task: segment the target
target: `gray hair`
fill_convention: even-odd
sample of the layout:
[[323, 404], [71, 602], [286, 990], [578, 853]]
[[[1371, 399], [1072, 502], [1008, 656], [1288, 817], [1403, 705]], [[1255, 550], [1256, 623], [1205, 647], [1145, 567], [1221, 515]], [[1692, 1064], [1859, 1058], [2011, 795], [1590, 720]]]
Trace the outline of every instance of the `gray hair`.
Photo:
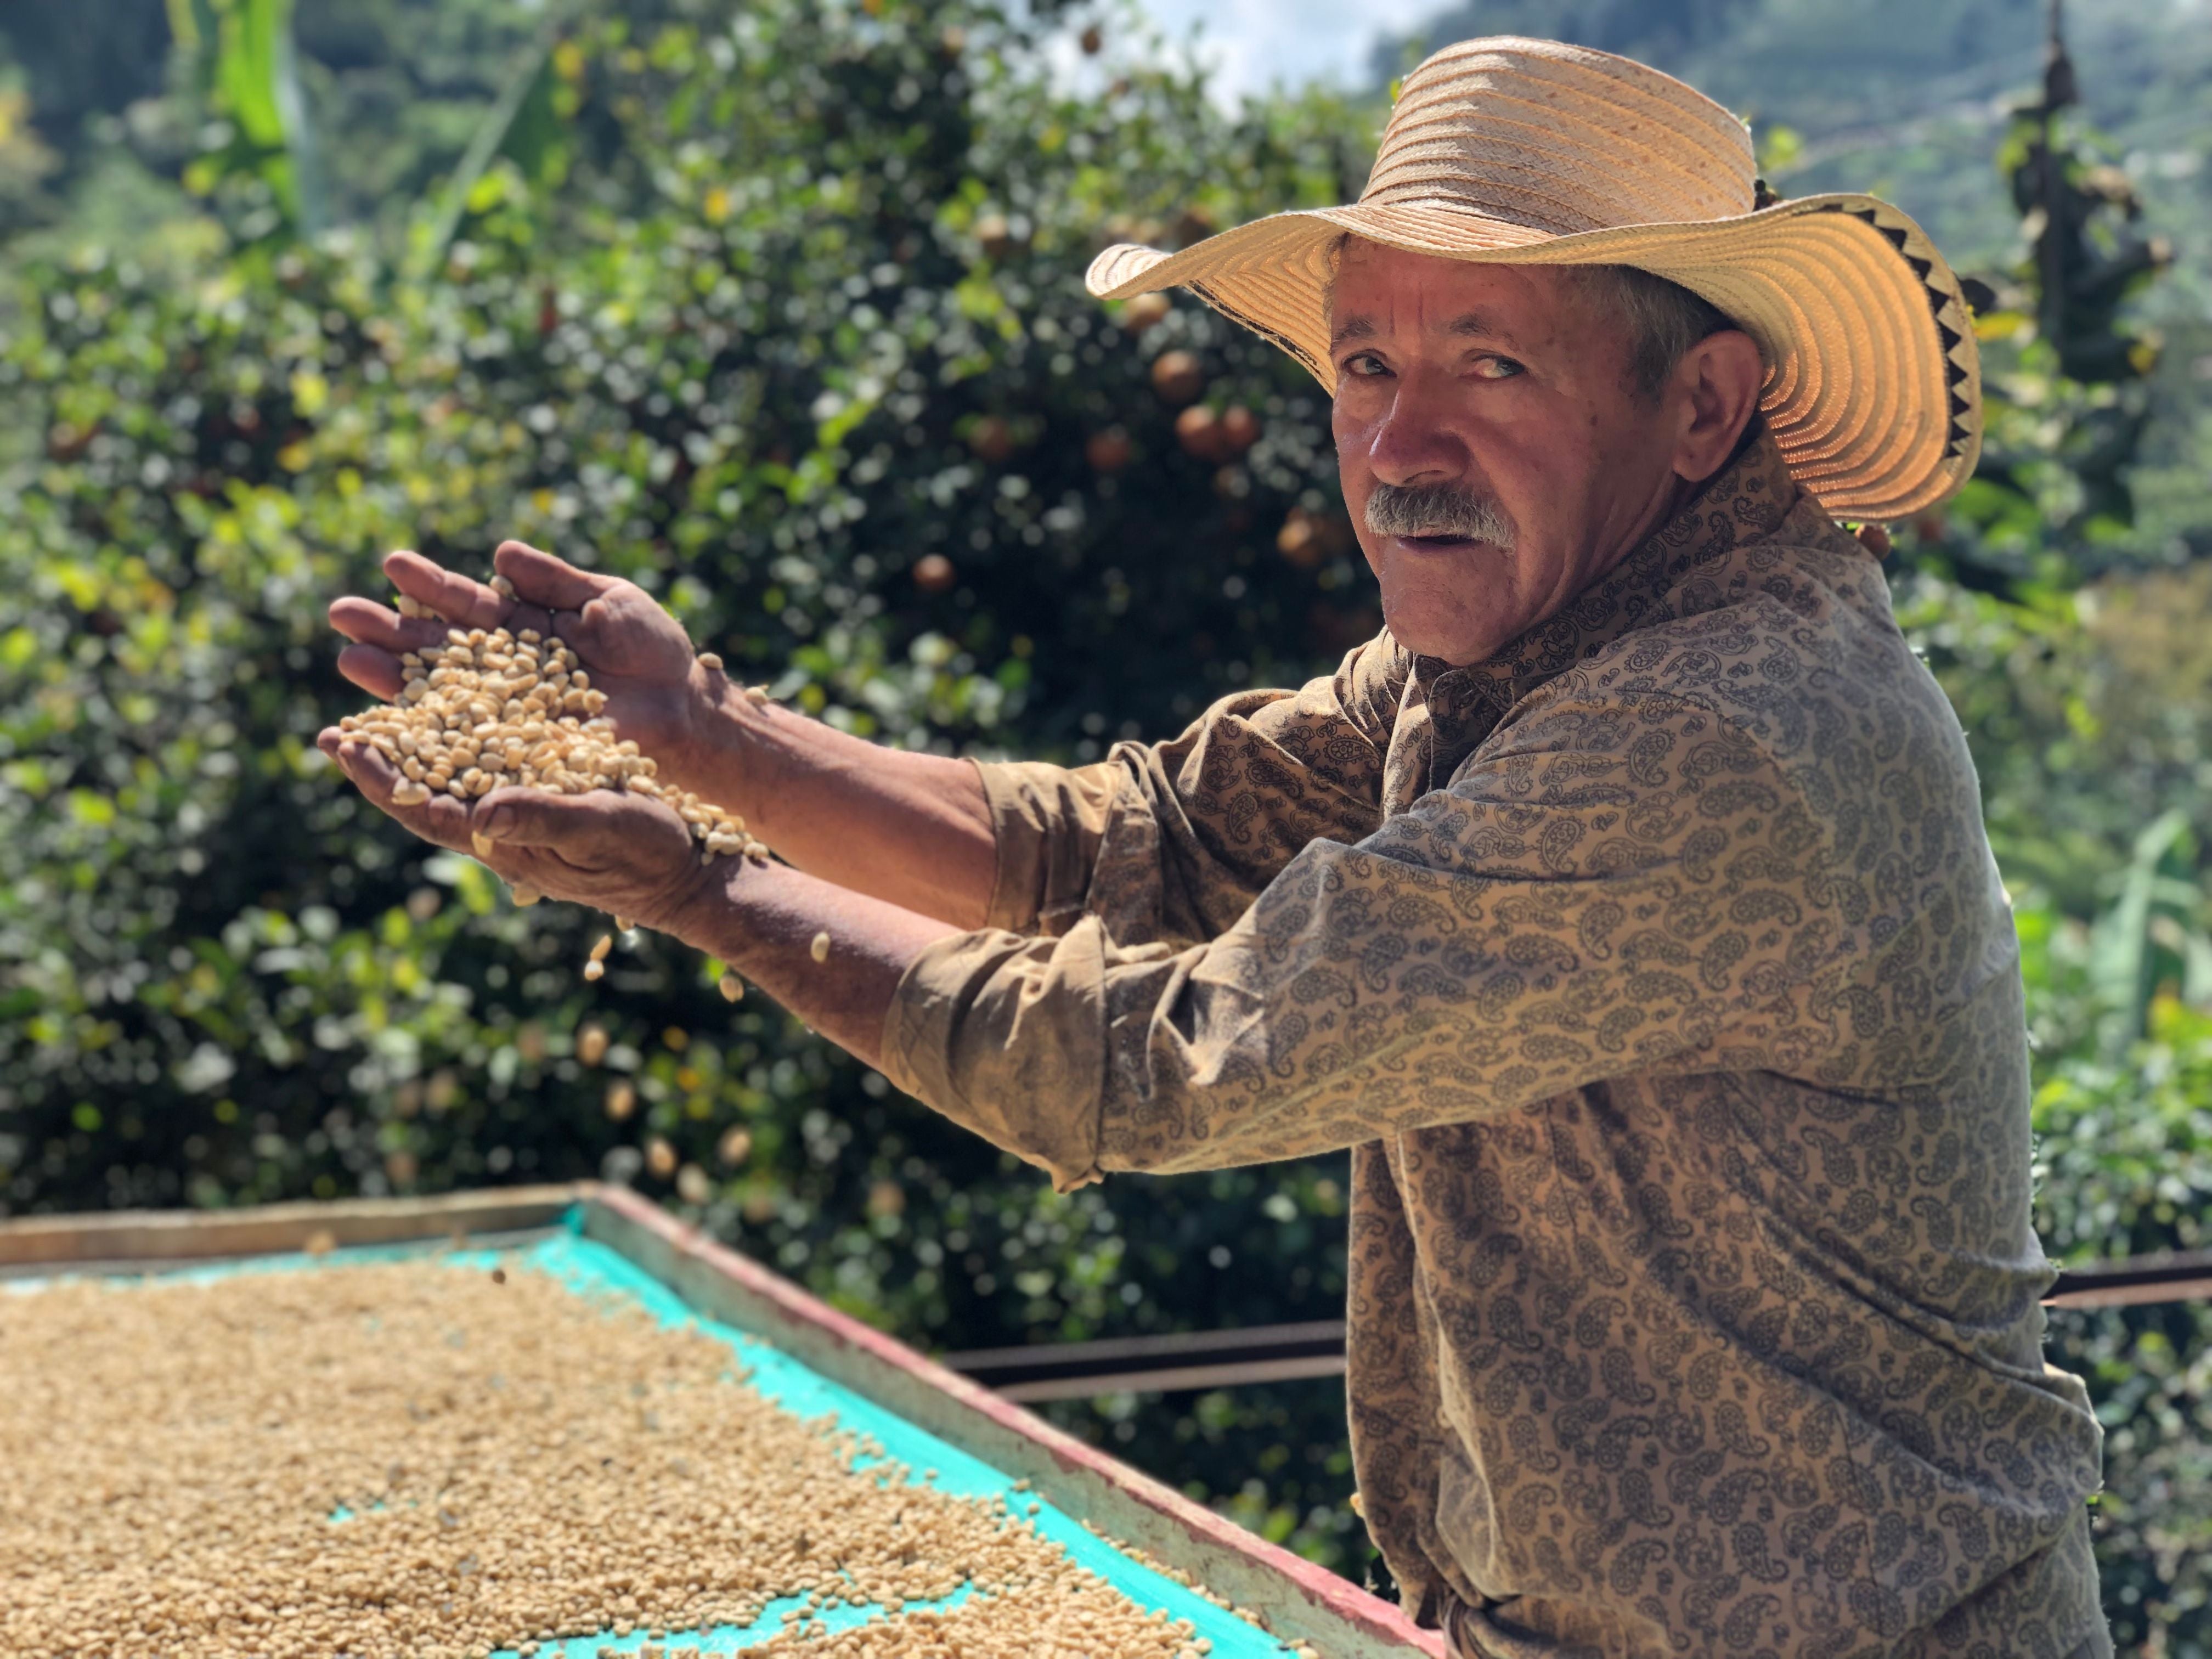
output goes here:
[[[1578, 295], [1598, 314], [1619, 319], [1630, 337], [1627, 385], [1638, 401], [1647, 405], [1656, 404], [1674, 367], [1686, 350], [1710, 336], [1739, 326], [1728, 315], [1696, 292], [1640, 268], [1617, 264], [1563, 267]], [[1330, 271], [1322, 291], [1324, 316], [1332, 311], [1337, 274], [1352, 232], [1340, 233], [1326, 251]]]
[[1573, 284], [1583, 301], [1600, 314], [1619, 319], [1630, 338], [1629, 386], [1640, 402], [1656, 404], [1674, 368], [1690, 348], [1712, 335], [1738, 327], [1725, 313], [1693, 290], [1639, 268], [1618, 264], [1568, 267]]

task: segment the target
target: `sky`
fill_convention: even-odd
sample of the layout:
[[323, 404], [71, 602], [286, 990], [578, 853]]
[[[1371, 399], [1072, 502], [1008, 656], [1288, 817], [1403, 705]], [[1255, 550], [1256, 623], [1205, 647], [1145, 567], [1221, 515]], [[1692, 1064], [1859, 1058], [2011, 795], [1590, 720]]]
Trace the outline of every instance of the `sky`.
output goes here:
[[1201, 26], [1200, 56], [1215, 67], [1211, 86], [1215, 97], [1231, 101], [1243, 94], [1261, 92], [1276, 82], [1292, 87], [1317, 79], [1347, 85], [1365, 79], [1370, 47], [1382, 33], [1401, 31], [1439, 9], [1443, 0], [1140, 0], [1141, 6], [1172, 41], [1182, 42], [1194, 23]]

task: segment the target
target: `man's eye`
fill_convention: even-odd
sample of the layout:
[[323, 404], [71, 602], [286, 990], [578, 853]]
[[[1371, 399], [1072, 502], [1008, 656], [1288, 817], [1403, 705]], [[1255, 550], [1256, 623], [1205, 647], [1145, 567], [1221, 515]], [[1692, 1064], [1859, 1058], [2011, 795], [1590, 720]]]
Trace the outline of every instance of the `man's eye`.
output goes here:
[[1478, 378], [1495, 380], [1516, 377], [1526, 372], [1525, 367], [1513, 359], [1494, 356], [1486, 356], [1476, 360], [1474, 371]]
[[1370, 377], [1388, 373], [1387, 367], [1376, 355], [1371, 352], [1362, 352], [1347, 358], [1342, 367], [1345, 373], [1358, 377]]

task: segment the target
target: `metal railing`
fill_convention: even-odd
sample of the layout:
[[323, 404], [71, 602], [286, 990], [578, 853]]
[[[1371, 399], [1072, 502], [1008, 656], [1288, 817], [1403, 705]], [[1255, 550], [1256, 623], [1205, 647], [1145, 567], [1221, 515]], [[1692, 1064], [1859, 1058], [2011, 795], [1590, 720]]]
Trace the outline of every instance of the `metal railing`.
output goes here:
[[[1346, 1322], [1334, 1320], [1206, 1332], [971, 1351], [940, 1356], [940, 1363], [1018, 1403], [1115, 1393], [1198, 1390], [1342, 1374], [1346, 1367]], [[2047, 1307], [2085, 1309], [2212, 1298], [2212, 1250], [2094, 1263], [2062, 1272], [2045, 1301]]]

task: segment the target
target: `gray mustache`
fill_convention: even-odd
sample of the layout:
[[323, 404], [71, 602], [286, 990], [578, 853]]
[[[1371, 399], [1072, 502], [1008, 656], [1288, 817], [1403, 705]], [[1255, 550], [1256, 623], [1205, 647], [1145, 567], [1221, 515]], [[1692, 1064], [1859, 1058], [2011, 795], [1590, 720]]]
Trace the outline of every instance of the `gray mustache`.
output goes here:
[[1399, 486], [1377, 482], [1367, 502], [1364, 516], [1368, 531], [1379, 537], [1435, 535], [1463, 537], [1492, 544], [1503, 550], [1510, 550], [1516, 540], [1516, 527], [1494, 500], [1463, 487], [1446, 484]]

